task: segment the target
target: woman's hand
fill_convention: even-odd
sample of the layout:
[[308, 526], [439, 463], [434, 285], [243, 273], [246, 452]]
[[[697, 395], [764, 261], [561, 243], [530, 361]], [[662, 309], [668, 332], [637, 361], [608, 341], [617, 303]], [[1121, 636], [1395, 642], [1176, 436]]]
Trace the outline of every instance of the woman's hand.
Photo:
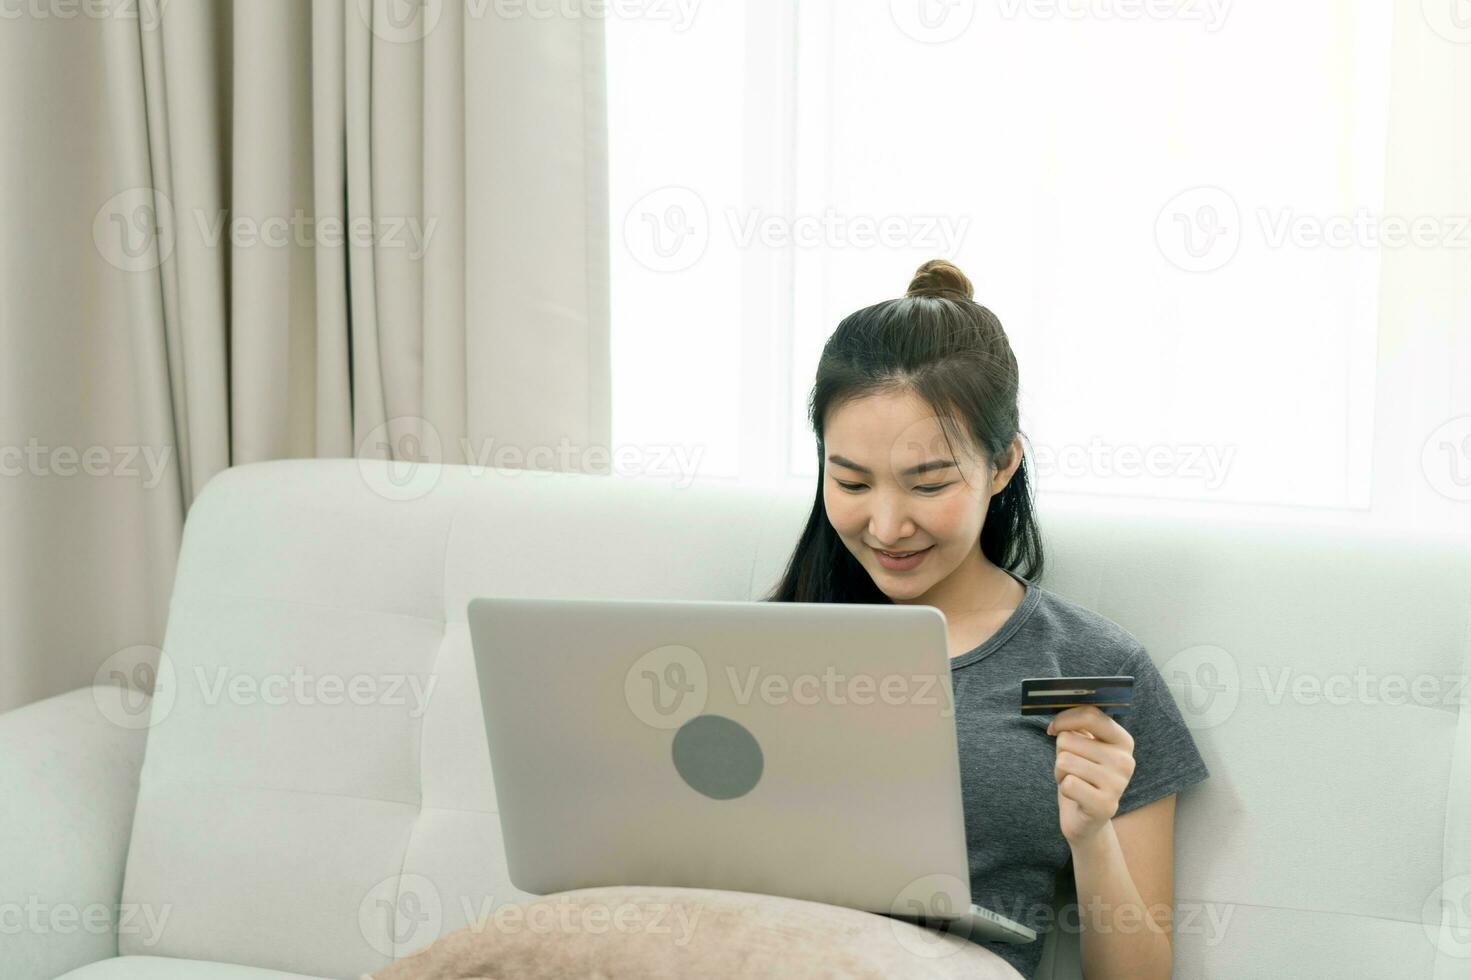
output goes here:
[[1057, 785], [1060, 829], [1072, 848], [1085, 843], [1107, 827], [1117, 811], [1118, 803], [1135, 770], [1133, 737], [1116, 721], [1096, 707], [1090, 705], [1065, 709], [1054, 717], [1047, 731], [1056, 736], [1054, 775]]

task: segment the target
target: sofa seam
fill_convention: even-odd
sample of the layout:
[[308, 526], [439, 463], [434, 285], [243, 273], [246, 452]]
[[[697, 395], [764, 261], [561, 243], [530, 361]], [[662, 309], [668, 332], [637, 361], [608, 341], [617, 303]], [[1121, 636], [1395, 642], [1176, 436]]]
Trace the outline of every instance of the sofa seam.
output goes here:
[[308, 789], [250, 784], [234, 784], [187, 778], [175, 778], [164, 784], [162, 788], [181, 787], [191, 790], [217, 790], [223, 793], [249, 791], [300, 795], [385, 804], [418, 809], [477, 815], [498, 816], [499, 810], [478, 809], [419, 803], [407, 800], [348, 793], [316, 791]]
[[[448, 600], [449, 592], [448, 569], [448, 558], [454, 530], [463, 502], [462, 496], [451, 508], [441, 551], [441, 567], [439, 605], [441, 614], [439, 618], [441, 629], [440, 640], [431, 669], [431, 675], [436, 675], [438, 666], [443, 654], [448, 628]], [[408, 857], [416, 831], [424, 813], [424, 728], [427, 711], [419, 718], [418, 772], [418, 790], [417, 813], [410, 827], [405, 843], [396, 885], [395, 909], [403, 899], [403, 887]], [[395, 953], [391, 960], [397, 961], [398, 943], [393, 943]]]
[[[1467, 700], [1463, 697], [1457, 711], [1457, 724], [1452, 735], [1450, 757], [1448, 767], [1442, 833], [1442, 850], [1440, 862], [1440, 882], [1436, 889], [1443, 889], [1449, 878], [1448, 863], [1451, 857], [1450, 817], [1455, 806], [1455, 787], [1461, 743], [1461, 731], [1468, 724]], [[1471, 603], [1467, 603], [1466, 621], [1462, 636], [1461, 674], [1464, 679], [1471, 670]], [[1441, 952], [1437, 946], [1436, 961], [1439, 961]]]
[[1215, 902], [1205, 899], [1195, 899], [1176, 896], [1173, 903], [1177, 906], [1183, 902], [1193, 902], [1200, 904], [1230, 905], [1235, 907], [1261, 909], [1272, 911], [1286, 911], [1319, 915], [1329, 915], [1353, 918], [1370, 919], [1404, 925], [1424, 926], [1419, 919], [1403, 919], [1391, 916], [1360, 912], [1273, 905], [1253, 902]]

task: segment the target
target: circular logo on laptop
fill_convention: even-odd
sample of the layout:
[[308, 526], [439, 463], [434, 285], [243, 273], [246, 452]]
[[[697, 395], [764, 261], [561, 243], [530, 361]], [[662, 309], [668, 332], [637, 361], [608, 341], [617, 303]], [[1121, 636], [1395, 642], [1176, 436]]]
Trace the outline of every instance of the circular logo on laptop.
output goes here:
[[[891, 905], [891, 914], [899, 918], [891, 920], [891, 927], [901, 946], [918, 956], [929, 958], [939, 958], [951, 955], [965, 944], [950, 937], [968, 938], [969, 924], [963, 919], [944, 927], [941, 920], [953, 920], [970, 911], [963, 901], [970, 893], [968, 884], [955, 875], [936, 873], [917, 878], [902, 889]], [[918, 928], [915, 919], [927, 919], [926, 928]]]
[[764, 759], [758, 742], [748, 729], [732, 719], [717, 715], [699, 715], [686, 723], [675, 733], [671, 751], [673, 763], [678, 773], [689, 786], [705, 796], [719, 800], [735, 799], [748, 793], [758, 784], [763, 771]]
[[668, 730], [678, 729], [704, 710], [708, 693], [708, 681], [705, 663], [694, 649], [681, 645], [665, 645], [649, 651], [635, 661], [625, 675], [625, 696], [627, 704], [637, 718], [651, 727]]

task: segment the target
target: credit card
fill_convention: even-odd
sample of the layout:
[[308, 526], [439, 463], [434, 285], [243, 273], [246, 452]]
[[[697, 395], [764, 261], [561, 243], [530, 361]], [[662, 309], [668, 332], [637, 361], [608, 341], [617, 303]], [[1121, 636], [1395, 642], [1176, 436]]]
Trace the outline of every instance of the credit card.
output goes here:
[[1108, 715], [1115, 716], [1128, 711], [1131, 705], [1135, 678], [1131, 676], [1105, 676], [1101, 677], [1056, 677], [1023, 679], [1021, 713], [1025, 715], [1055, 714], [1070, 707], [1092, 705]]

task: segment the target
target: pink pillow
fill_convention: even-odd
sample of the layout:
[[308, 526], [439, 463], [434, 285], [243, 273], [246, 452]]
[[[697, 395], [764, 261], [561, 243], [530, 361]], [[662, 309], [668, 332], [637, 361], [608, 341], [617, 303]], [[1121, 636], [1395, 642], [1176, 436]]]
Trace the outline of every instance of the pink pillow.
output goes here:
[[958, 937], [883, 916], [822, 903], [743, 892], [688, 888], [619, 886], [572, 890], [497, 909], [481, 926], [462, 929], [372, 975], [373, 980], [464, 980], [471, 978], [506, 980], [561, 980], [579, 978], [658, 980], [840, 977], [885, 980], [904, 977], [1021, 980], [1021, 974], [990, 950]]

